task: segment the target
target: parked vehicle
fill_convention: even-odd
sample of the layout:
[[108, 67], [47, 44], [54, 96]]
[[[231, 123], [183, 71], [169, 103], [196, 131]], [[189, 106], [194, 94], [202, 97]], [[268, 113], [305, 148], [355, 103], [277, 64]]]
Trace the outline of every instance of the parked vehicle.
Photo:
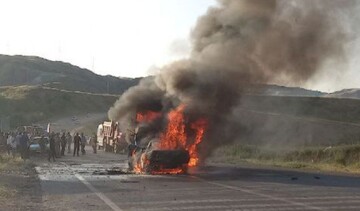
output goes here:
[[41, 139], [42, 137], [35, 137], [31, 139], [29, 145], [29, 151], [32, 153], [39, 153], [44, 152], [48, 150], [49, 150], [49, 138], [47, 137], [43, 137], [44, 142], [43, 145], [44, 143], [44, 148], [43, 150], [45, 151], [42, 151], [41, 146]]
[[128, 145], [125, 140], [124, 135], [121, 131], [118, 123], [117, 122], [109, 121], [105, 121], [105, 122], [99, 125], [98, 128], [97, 133], [98, 147], [99, 149], [103, 149], [107, 152], [113, 152], [117, 153], [124, 152]]

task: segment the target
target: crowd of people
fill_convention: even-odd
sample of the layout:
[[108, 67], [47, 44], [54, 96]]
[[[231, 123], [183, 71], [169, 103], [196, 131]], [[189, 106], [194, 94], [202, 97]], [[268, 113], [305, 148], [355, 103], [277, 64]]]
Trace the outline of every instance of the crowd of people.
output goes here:
[[18, 133], [12, 132], [7, 133], [1, 132], [0, 133], [0, 142], [2, 147], [3, 145], [5, 149], [6, 148], [8, 155], [16, 156], [16, 154], [20, 154], [20, 155], [22, 159], [26, 159], [29, 157], [28, 148], [28, 144], [30, 140], [30, 138], [26, 132], [16, 132]]
[[[69, 155], [72, 151], [73, 156], [80, 156], [80, 150], [82, 155], [85, 155], [86, 153], [85, 147], [87, 143], [87, 139], [84, 133], [75, 133], [73, 137], [69, 132], [58, 133], [53, 132], [41, 135], [38, 139], [37, 143], [40, 147], [40, 154], [48, 154], [48, 161], [55, 160], [60, 157], [65, 156], [65, 150]], [[31, 149], [30, 147], [34, 140], [30, 133], [24, 132], [10, 132], [6, 133], [4, 132], [0, 132], [0, 145], [6, 149], [8, 155], [17, 156], [15, 155], [20, 154], [21, 158], [25, 160], [29, 158]], [[89, 140], [89, 142], [93, 149], [93, 152], [96, 153], [97, 145], [97, 138], [95, 133]], [[70, 148], [73, 143], [73, 150]]]

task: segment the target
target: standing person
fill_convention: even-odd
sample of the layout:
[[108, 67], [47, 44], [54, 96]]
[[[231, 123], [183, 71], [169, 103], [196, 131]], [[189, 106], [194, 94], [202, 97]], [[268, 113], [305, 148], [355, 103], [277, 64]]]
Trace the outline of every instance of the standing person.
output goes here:
[[72, 139], [72, 135], [71, 137], [70, 132], [68, 132], [66, 136], [67, 146], [68, 150], [68, 153], [71, 153], [71, 149]]
[[26, 159], [28, 158], [28, 145], [29, 139], [27, 134], [25, 133], [27, 132], [23, 132], [23, 133], [20, 138], [20, 148], [21, 158], [25, 160]]
[[0, 146], [5, 146], [7, 142], [7, 138], [5, 134], [1, 131], [0, 132]]
[[14, 139], [10, 133], [6, 135], [5, 133], [6, 141], [6, 150], [9, 156], [11, 153], [11, 147], [12, 149], [11, 144], [12, 143]]
[[79, 156], [79, 150], [80, 146], [81, 138], [79, 135], [79, 133], [76, 133], [75, 137], [74, 135], [74, 148], [73, 155], [74, 157], [76, 152], [77, 156]]
[[40, 149], [41, 149], [41, 153], [43, 153], [47, 150], [45, 149], [46, 147], [45, 139], [44, 135], [41, 135], [41, 137], [39, 141]]
[[93, 153], [95, 153], [96, 155], [97, 151], [97, 145], [98, 141], [97, 143], [97, 137], [96, 133], [94, 133], [90, 140], [90, 143], [93, 149]]
[[60, 158], [60, 150], [61, 140], [58, 132], [57, 134], [56, 132], [55, 137], [55, 146], [56, 158]]
[[53, 131], [50, 135], [49, 144], [49, 148], [48, 161], [50, 162], [51, 157], [55, 163], [56, 150], [55, 141], [55, 135]]
[[86, 142], [86, 136], [85, 138], [84, 133], [81, 133], [81, 151], [83, 156], [86, 152], [85, 150]]
[[15, 138], [15, 142], [17, 151], [20, 152], [21, 152], [20, 144], [21, 134], [19, 131]]
[[13, 133], [9, 135], [13, 136], [12, 137], [11, 148], [13, 159], [15, 157], [18, 144], [17, 143], [15, 138], [15, 134]]
[[67, 142], [65, 134], [65, 132], [64, 132], [61, 137], [61, 156], [64, 156], [66, 146]]

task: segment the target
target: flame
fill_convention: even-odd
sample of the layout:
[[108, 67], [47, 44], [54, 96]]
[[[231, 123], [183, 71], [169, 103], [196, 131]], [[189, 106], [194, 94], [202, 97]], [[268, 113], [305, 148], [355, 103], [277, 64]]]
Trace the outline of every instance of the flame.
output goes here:
[[136, 114], [136, 121], [140, 123], [141, 122], [150, 122], [161, 117], [161, 113], [160, 112], [148, 111], [146, 112], [140, 112]]
[[[139, 163], [135, 162], [133, 162], [134, 166], [133, 169], [134, 173], [135, 173], [139, 174], [143, 172], [143, 171]], [[134, 161], [136, 158], [136, 152], [135, 149], [132, 153], [132, 157]]]
[[199, 156], [197, 150], [197, 146], [203, 139], [204, 134], [207, 127], [207, 121], [204, 119], [200, 119], [191, 125], [192, 130], [193, 129], [196, 130], [196, 135], [194, 143], [189, 146], [187, 150], [188, 150], [190, 156], [190, 160], [188, 164], [189, 167], [193, 167], [198, 165], [199, 161]]
[[141, 168], [139, 164], [136, 164], [134, 167], [133, 171], [135, 172], [133, 173], [139, 174], [143, 173], [143, 169]]
[[[207, 126], [207, 119], [199, 119], [187, 125], [185, 119], [184, 113], [186, 106], [182, 104], [173, 110], [168, 113], [168, 124], [166, 130], [160, 136], [159, 149], [164, 150], [169, 150], [184, 149], [188, 151], [190, 159], [186, 167], [180, 167], [172, 169], [168, 169], [161, 167], [157, 170], [152, 171], [151, 174], [178, 174], [185, 173], [187, 167], [193, 167], [199, 165], [199, 157], [198, 150], [197, 146], [202, 142]], [[161, 113], [151, 111], [140, 113], [137, 114], [137, 122], [148, 122], [152, 121], [157, 118], [161, 117]], [[140, 162], [135, 162], [134, 167], [134, 173], [140, 173], [145, 172], [144, 168], [149, 162], [146, 157], [145, 152], [140, 157]], [[135, 151], [132, 155], [134, 160], [136, 160], [136, 155]], [[186, 132], [190, 132], [191, 136]]]
[[176, 168], [174, 169], [163, 169], [156, 171], [151, 172], [151, 174], [157, 175], [168, 174], [183, 174], [184, 172], [185, 171], [181, 168]]
[[186, 144], [187, 137], [185, 131], [184, 116], [183, 111], [184, 113], [185, 106], [181, 104], [178, 108], [172, 111], [168, 114], [168, 120], [169, 120], [166, 132], [160, 136], [160, 148], [164, 150], [169, 150], [174, 149], [185, 148]]
[[192, 167], [198, 165], [199, 161], [199, 156], [197, 150], [197, 145], [201, 143], [203, 139], [204, 134], [207, 127], [207, 121], [204, 119], [200, 119], [195, 122], [191, 124], [191, 128], [195, 131], [196, 135], [195, 139], [192, 144], [187, 142], [191, 142], [190, 141], [185, 131], [185, 124], [184, 115], [185, 105], [180, 105], [179, 107], [169, 113], [168, 116], [169, 121], [167, 129], [165, 133], [161, 135], [161, 142], [160, 149], [185, 149], [189, 152], [190, 158], [190, 162], [189, 160], [188, 166]]

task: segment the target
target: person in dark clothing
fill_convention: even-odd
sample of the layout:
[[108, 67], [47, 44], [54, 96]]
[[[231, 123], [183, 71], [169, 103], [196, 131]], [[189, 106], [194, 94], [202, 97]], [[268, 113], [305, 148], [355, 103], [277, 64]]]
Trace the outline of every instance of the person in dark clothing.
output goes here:
[[21, 136], [20, 139], [20, 148], [21, 158], [25, 160], [26, 159], [28, 158], [28, 148], [29, 138], [25, 131]]
[[61, 134], [58, 133], [54, 134], [55, 144], [55, 150], [56, 154], [55, 154], [57, 158], [60, 158], [61, 156], [61, 140], [60, 135]]
[[81, 140], [81, 136], [80, 138], [79, 133], [76, 133], [75, 137], [74, 135], [74, 150], [73, 155], [74, 157], [76, 152], [77, 156], [79, 156], [79, 151]]
[[67, 143], [68, 153], [71, 153], [71, 149], [72, 139], [72, 135], [71, 137], [70, 132], [68, 132], [66, 136]]
[[65, 134], [65, 132], [64, 132], [61, 137], [61, 156], [64, 156], [66, 146], [67, 142]]
[[46, 151], [46, 146], [45, 139], [44, 135], [42, 135], [39, 141], [40, 149], [41, 149], [41, 153], [47, 152]]
[[81, 141], [81, 149], [82, 155], [85, 155], [86, 153], [85, 148], [86, 144], [87, 140], [86, 142], [86, 136], [85, 138], [84, 133], [81, 133], [81, 137], [80, 135]]
[[55, 163], [56, 150], [55, 147], [56, 149], [55, 142], [55, 135], [53, 132], [50, 136], [49, 143], [49, 148], [48, 161], [50, 162], [51, 157]]

